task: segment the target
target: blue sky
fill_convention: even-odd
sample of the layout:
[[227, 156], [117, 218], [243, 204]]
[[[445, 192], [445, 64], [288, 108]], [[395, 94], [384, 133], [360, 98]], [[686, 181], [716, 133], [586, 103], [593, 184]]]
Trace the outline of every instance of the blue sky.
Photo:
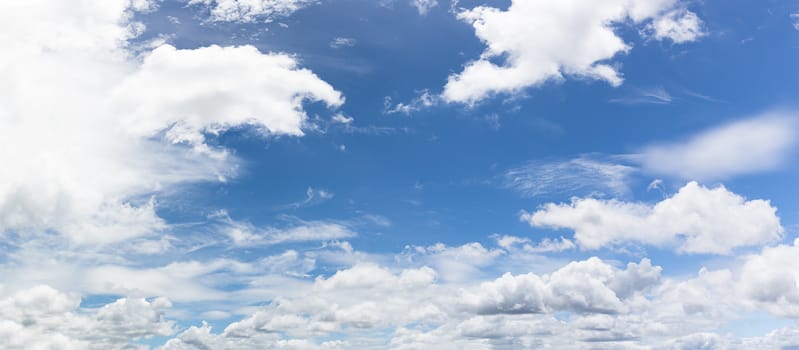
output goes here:
[[799, 4], [790, 1], [578, 0], [451, 1], [443, 0], [119, 0], [67, 3], [38, 0], [0, 4], [0, 40], [8, 54], [0, 56], [0, 159], [5, 169], [0, 176], [0, 340], [10, 348], [297, 349], [789, 349], [799, 344], [799, 244], [799, 204], [796, 200], [798, 115]]

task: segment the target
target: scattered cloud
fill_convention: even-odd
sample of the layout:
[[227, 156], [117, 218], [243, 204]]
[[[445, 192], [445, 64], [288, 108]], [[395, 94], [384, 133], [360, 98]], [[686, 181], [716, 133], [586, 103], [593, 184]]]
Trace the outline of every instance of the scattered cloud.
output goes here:
[[253, 22], [257, 20], [264, 20], [269, 21], [275, 18], [288, 16], [301, 9], [314, 4], [319, 0], [189, 0], [189, 5], [202, 5], [209, 8], [212, 20], [216, 21], [235, 22]]
[[332, 120], [335, 122], [347, 125], [351, 124], [354, 120], [354, 118], [350, 117], [347, 116], [341, 113], [340, 113], [333, 115]]
[[706, 35], [702, 27], [702, 22], [695, 13], [682, 9], [671, 11], [655, 19], [647, 26], [646, 30], [655, 40], [663, 40], [668, 39], [677, 44], [695, 41]]
[[506, 235], [502, 236], [494, 236], [499, 246], [509, 251], [520, 248], [525, 252], [536, 253], [547, 253], [560, 252], [575, 249], [577, 246], [573, 241], [562, 237], [555, 239], [546, 238], [537, 243], [533, 243], [530, 239], [526, 238]]
[[545, 204], [536, 212], [522, 214], [520, 219], [536, 227], [566, 228], [574, 231], [574, 239], [581, 249], [593, 250], [629, 242], [676, 248], [679, 253], [695, 253], [730, 254], [735, 248], [766, 244], [777, 241], [781, 238], [784, 231], [776, 214], [777, 209], [766, 200], [748, 200], [722, 187], [710, 189], [691, 181], [671, 197], [653, 205], [649, 204], [614, 200], [601, 200], [590, 198], [574, 199], [568, 204]]
[[279, 206], [278, 209], [284, 210], [293, 209], [297, 209], [322, 203], [331, 199], [336, 195], [328, 190], [324, 189], [315, 189], [311, 187], [308, 187], [305, 194], [306, 198], [300, 201], [284, 205]]
[[336, 49], [346, 47], [352, 47], [356, 45], [357, 41], [353, 38], [339, 37], [335, 37], [329, 44], [330, 47]]
[[557, 1], [545, 0], [524, 1], [514, 0], [506, 11], [486, 5], [457, 12], [458, 19], [473, 25], [476, 35], [488, 46], [480, 58], [467, 64], [461, 73], [450, 76], [442, 94], [444, 101], [472, 104], [498, 93], [518, 93], [527, 88], [551, 81], [563, 80], [567, 76], [571, 76], [605, 81], [614, 86], [620, 86], [624, 78], [611, 61], [616, 55], [629, 52], [632, 48], [615, 33], [613, 26], [630, 21], [637, 26], [649, 21], [656, 40], [667, 38], [675, 42], [684, 42], [698, 39], [700, 22], [696, 14], [680, 8], [681, 4], [675, 0], [656, 1], [643, 4], [633, 1], [604, 1], [600, 3], [582, 0]]
[[435, 105], [439, 103], [440, 99], [437, 95], [432, 94], [427, 90], [423, 90], [420, 95], [408, 103], [398, 103], [394, 105], [390, 97], [386, 97], [384, 100], [384, 113], [391, 114], [402, 113], [400, 114], [410, 115], [416, 112]]

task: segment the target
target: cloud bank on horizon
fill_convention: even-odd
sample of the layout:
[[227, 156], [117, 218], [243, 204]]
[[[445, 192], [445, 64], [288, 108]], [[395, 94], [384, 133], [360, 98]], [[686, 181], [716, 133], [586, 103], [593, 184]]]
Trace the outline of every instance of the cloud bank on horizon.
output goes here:
[[[799, 203], [796, 199], [798, 112], [789, 105], [798, 90], [795, 14], [799, 6], [775, 2], [729, 5], [722, 2], [603, 0], [458, 1], [202, 0], [115, 0], [71, 2], [32, 0], [0, 3], [0, 213], [0, 344], [9, 349], [786, 349], [799, 347]], [[733, 21], [719, 15], [723, 10], [743, 16]]]

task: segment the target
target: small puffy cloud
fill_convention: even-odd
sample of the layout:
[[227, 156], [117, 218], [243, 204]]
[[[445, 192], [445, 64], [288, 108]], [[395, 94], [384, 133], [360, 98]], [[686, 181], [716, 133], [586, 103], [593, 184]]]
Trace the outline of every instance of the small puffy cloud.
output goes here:
[[620, 85], [623, 79], [618, 69], [610, 62], [616, 55], [628, 52], [632, 48], [614, 32], [614, 26], [630, 20], [636, 26], [649, 21], [656, 40], [667, 38], [678, 43], [698, 39], [700, 22], [694, 13], [680, 9], [677, 0], [665, 0], [642, 2], [627, 0], [588, 1], [584, 0], [555, 1], [551, 0], [514, 0], [506, 11], [488, 5], [458, 12], [458, 18], [472, 25], [478, 38], [488, 46], [479, 59], [468, 63], [462, 72], [450, 76], [442, 94], [445, 101], [472, 104], [498, 93], [518, 93], [529, 87], [570, 76], [604, 81], [614, 86]]
[[334, 122], [347, 125], [352, 123], [354, 120], [354, 118], [346, 116], [346, 115], [339, 113], [331, 117]]
[[705, 35], [702, 26], [702, 22], [696, 14], [692, 12], [682, 9], [671, 11], [656, 19], [646, 27], [652, 37], [657, 40], [663, 40], [668, 39], [675, 43], [682, 43], [694, 41]]
[[763, 244], [779, 240], [784, 230], [776, 213], [777, 209], [764, 200], [748, 200], [722, 187], [708, 188], [691, 181], [673, 196], [653, 205], [644, 203], [629, 202], [588, 198], [576, 199], [567, 204], [546, 204], [535, 212], [522, 214], [521, 219], [536, 227], [567, 228], [573, 230], [576, 243], [583, 249], [596, 249], [631, 242], [662, 246], [677, 246], [678, 252], [728, 254], [735, 248]]
[[799, 13], [795, 13], [790, 15], [791, 20], [793, 21], [793, 25], [794, 29], [799, 30]]
[[318, 2], [318, 0], [190, 0], [189, 5], [204, 5], [210, 9], [211, 19], [215, 21], [238, 22], [252, 22], [260, 19], [271, 20], [277, 17], [281, 17], [288, 16], [301, 9]]
[[738, 121], [697, 134], [682, 142], [656, 145], [643, 149], [637, 157], [643, 169], [652, 173], [675, 176], [686, 179], [717, 179], [766, 171], [776, 169], [784, 163], [797, 141], [797, 124], [794, 118], [783, 115], [766, 115], [768, 116]]

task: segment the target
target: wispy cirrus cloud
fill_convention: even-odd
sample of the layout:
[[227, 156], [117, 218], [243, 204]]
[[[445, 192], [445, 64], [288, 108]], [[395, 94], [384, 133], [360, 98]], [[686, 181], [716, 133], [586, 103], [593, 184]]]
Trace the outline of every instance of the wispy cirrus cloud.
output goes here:
[[631, 161], [638, 163], [644, 171], [656, 174], [668, 175], [686, 179], [724, 179], [736, 176], [775, 170], [784, 164], [795, 147], [799, 133], [797, 119], [793, 112], [778, 112], [736, 121], [700, 132], [682, 141], [656, 144], [644, 148], [636, 155], [630, 157]]
[[279, 206], [275, 209], [280, 210], [286, 210], [297, 209], [309, 206], [317, 205], [330, 200], [334, 198], [335, 194], [329, 190], [323, 189], [315, 189], [312, 187], [308, 187], [305, 194], [305, 199], [295, 202]]
[[532, 161], [520, 167], [509, 169], [503, 175], [504, 186], [513, 189], [525, 196], [532, 197], [547, 194], [577, 193], [603, 195], [623, 195], [629, 192], [628, 178], [636, 171], [634, 167], [591, 158], [590, 156], [582, 157], [568, 160], [547, 162], [543, 161]]
[[673, 100], [672, 96], [664, 87], [655, 87], [657, 88], [645, 89], [639, 89], [635, 91], [629, 96], [622, 97], [609, 100], [610, 103], [631, 104], [670, 104]]
[[239, 22], [253, 22], [257, 20], [271, 20], [277, 17], [285, 17], [303, 8], [319, 2], [319, 0], [190, 0], [188, 5], [201, 5], [205, 6], [209, 9], [212, 21]]

